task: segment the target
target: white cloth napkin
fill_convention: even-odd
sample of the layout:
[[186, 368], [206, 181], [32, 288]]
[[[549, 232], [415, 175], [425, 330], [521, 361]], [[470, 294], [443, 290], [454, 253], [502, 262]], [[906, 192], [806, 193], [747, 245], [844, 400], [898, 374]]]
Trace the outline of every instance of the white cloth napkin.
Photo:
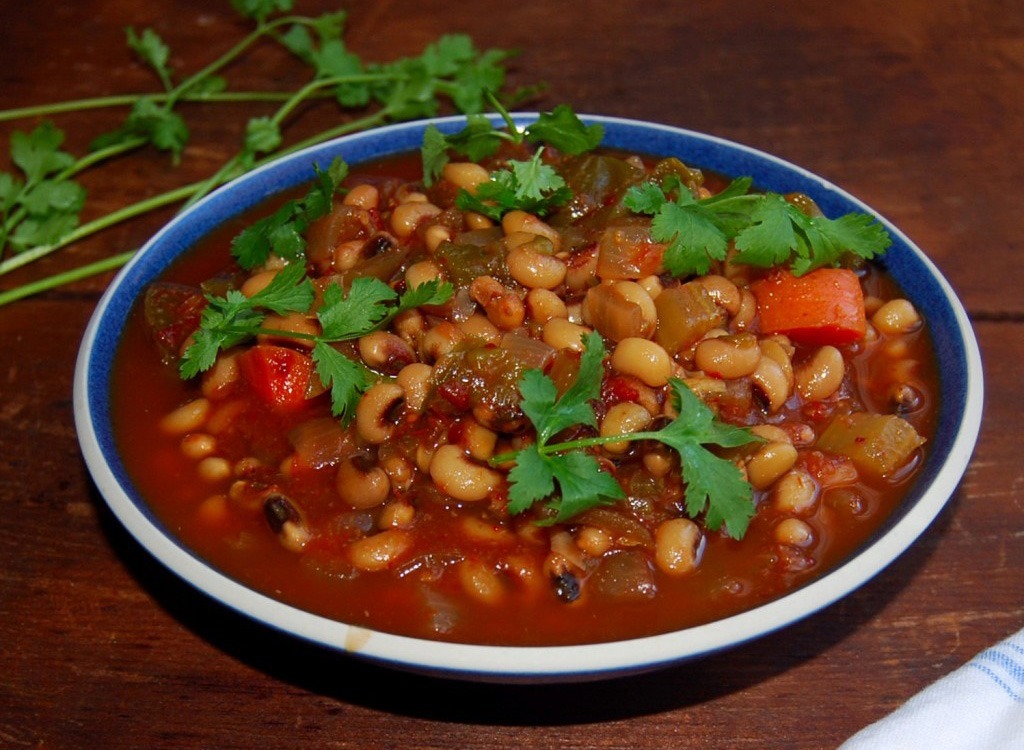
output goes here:
[[1024, 750], [1024, 629], [1009, 638], [975, 656], [970, 662], [923, 690], [887, 717], [863, 729], [844, 743], [839, 750]]

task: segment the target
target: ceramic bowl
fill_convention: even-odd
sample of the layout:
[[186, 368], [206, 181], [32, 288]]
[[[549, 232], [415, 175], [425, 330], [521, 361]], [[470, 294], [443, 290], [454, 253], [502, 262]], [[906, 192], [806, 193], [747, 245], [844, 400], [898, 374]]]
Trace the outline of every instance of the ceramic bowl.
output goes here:
[[[983, 377], [978, 347], [965, 311], [946, 280], [923, 252], [897, 228], [879, 216], [894, 240], [883, 262], [927, 320], [941, 363], [940, 417], [926, 461], [904, 502], [872, 539], [849, 559], [809, 584], [763, 606], [709, 624], [639, 639], [590, 645], [543, 647], [496, 647], [429, 641], [371, 631], [313, 615], [243, 586], [197, 557], [156, 517], [132, 483], [117, 452], [110, 417], [111, 366], [129, 310], [144, 289], [180, 255], [217, 226], [279, 192], [308, 182], [313, 164], [328, 165], [338, 155], [352, 164], [419, 148], [427, 122], [413, 122], [348, 136], [277, 160], [225, 186], [181, 214], [155, 235], [117, 276], [101, 300], [85, 334], [77, 364], [74, 398], [76, 423], [84, 458], [99, 490], [115, 515], [141, 545], [172, 571], [206, 595], [270, 627], [299, 638], [372, 661], [422, 673], [495, 682], [579, 681], [641, 672], [700, 657], [755, 639], [818, 612], [870, 580], [916, 541], [951, 498], [966, 468], [978, 434], [982, 411]], [[604, 145], [650, 154], [679, 156], [685, 163], [733, 176], [751, 176], [758, 187], [782, 193], [798, 191], [810, 194], [829, 217], [859, 210], [879, 214], [825, 179], [761, 151], [711, 136], [658, 124], [604, 117], [586, 117], [606, 128]], [[442, 118], [432, 122], [449, 133], [462, 127], [463, 118]], [[536, 114], [515, 115], [518, 122], [531, 123]]]

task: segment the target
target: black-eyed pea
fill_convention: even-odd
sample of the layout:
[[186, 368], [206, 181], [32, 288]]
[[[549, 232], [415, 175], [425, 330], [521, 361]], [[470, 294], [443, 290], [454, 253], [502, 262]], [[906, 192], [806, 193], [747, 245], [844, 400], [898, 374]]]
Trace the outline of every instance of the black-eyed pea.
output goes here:
[[396, 384], [402, 388], [405, 400], [405, 407], [411, 411], [417, 412], [421, 411], [431, 388], [431, 380], [433, 372], [433, 366], [420, 362], [414, 362], [402, 368], [398, 373], [395, 380]]
[[542, 252], [536, 247], [536, 243], [528, 242], [514, 247], [507, 253], [506, 264], [511, 277], [528, 289], [543, 289], [552, 290], [561, 285], [565, 280], [567, 269], [565, 261], [551, 254]]
[[734, 282], [723, 276], [715, 274], [710, 274], [697, 279], [697, 283], [707, 291], [714, 302], [731, 316], [736, 316], [740, 310], [742, 299], [741, 292]]
[[216, 456], [210, 456], [201, 460], [196, 467], [197, 474], [204, 481], [212, 484], [223, 482], [229, 479], [233, 476], [233, 468], [231, 464], [227, 459]]
[[751, 381], [764, 397], [768, 411], [773, 414], [782, 407], [791, 394], [792, 388], [791, 380], [787, 373], [779, 363], [770, 357], [762, 356], [754, 372], [750, 375]]
[[420, 223], [436, 216], [441, 213], [441, 209], [437, 206], [424, 200], [410, 200], [395, 207], [391, 214], [390, 225], [392, 232], [400, 239], [407, 239], [415, 232]]
[[211, 405], [209, 400], [205, 398], [197, 398], [178, 407], [163, 417], [160, 422], [160, 430], [167, 435], [184, 435], [202, 429], [211, 411]]
[[638, 280], [638, 284], [648, 293], [652, 300], [656, 299], [659, 294], [663, 291], [663, 285], [660, 277], [656, 275], [649, 275]]
[[495, 520], [490, 520], [476, 516], [464, 516], [460, 522], [461, 530], [464, 535], [475, 542], [484, 542], [489, 544], [502, 545], [514, 542], [516, 536], [506, 526]]
[[782, 442], [793, 443], [789, 433], [777, 425], [767, 424], [758, 424], [750, 427], [750, 432], [768, 442]]
[[393, 500], [385, 505], [382, 509], [377, 522], [378, 528], [383, 529], [408, 529], [413, 525], [416, 512], [414, 506], [407, 502], [398, 500]]
[[525, 306], [522, 299], [513, 291], [491, 276], [479, 276], [472, 281], [469, 288], [470, 296], [482, 307], [488, 318], [494, 325], [503, 330], [512, 330], [522, 325], [525, 319]]
[[794, 388], [794, 372], [792, 362], [792, 357], [795, 349], [785, 336], [773, 336], [759, 340], [759, 347], [763, 357], [767, 357], [778, 363], [786, 378], [789, 389]]
[[485, 215], [477, 212], [465, 212], [463, 215], [466, 226], [471, 230], [487, 229], [494, 226], [494, 221]]
[[514, 210], [506, 213], [502, 218], [502, 227], [505, 234], [509, 235], [516, 232], [524, 232], [543, 237], [550, 241], [554, 252], [559, 252], [561, 244], [561, 237], [558, 231], [534, 215], [520, 210]]
[[199, 460], [211, 455], [216, 451], [217, 441], [213, 436], [205, 433], [189, 433], [182, 438], [180, 445], [183, 455], [194, 460]]
[[379, 457], [379, 464], [388, 476], [392, 489], [403, 492], [409, 490], [415, 478], [416, 468], [408, 459], [396, 453]]
[[212, 367], [203, 374], [201, 388], [204, 397], [214, 400], [220, 400], [239, 379], [240, 375], [238, 364], [238, 352], [221, 353], [216, 359]]
[[374, 331], [361, 337], [358, 341], [358, 349], [360, 357], [367, 366], [377, 371], [392, 375], [396, 374], [417, 359], [412, 347], [406, 340], [395, 334], [388, 331]]
[[757, 314], [757, 306], [756, 299], [752, 293], [747, 289], [742, 289], [740, 293], [740, 304], [736, 313], [732, 318], [731, 325], [734, 330], [741, 331], [745, 330], [750, 326]]
[[271, 529], [276, 533], [281, 544], [290, 551], [299, 552], [303, 550], [312, 536], [298, 508], [284, 495], [277, 493], [269, 493], [263, 503], [264, 515]]
[[336, 489], [339, 496], [344, 502], [357, 509], [365, 509], [379, 506], [387, 500], [391, 491], [390, 477], [382, 467], [371, 462], [365, 457], [357, 455], [346, 459], [339, 465], [336, 476]]
[[445, 242], [451, 240], [452, 236], [452, 231], [447, 227], [440, 224], [432, 224], [425, 229], [423, 237], [426, 248], [432, 254], [436, 253], [439, 247]]
[[346, 193], [342, 201], [344, 205], [350, 206], [367, 210], [372, 210], [378, 208], [379, 204], [379, 190], [374, 186], [370, 184], [361, 184], [354, 187]]
[[[274, 333], [261, 334], [257, 336], [257, 341], [262, 343], [286, 342], [292, 345], [305, 348], [311, 348], [314, 344], [313, 338], [321, 332], [319, 322], [300, 313], [291, 313], [284, 315], [270, 314], [266, 315], [261, 325], [264, 329], [284, 332], [280, 334]], [[293, 337], [288, 334], [299, 334], [299, 337]]]
[[490, 175], [486, 168], [473, 162], [448, 162], [442, 169], [443, 178], [470, 193], [474, 193], [478, 185], [489, 181]]
[[901, 298], [897, 298], [884, 303], [871, 317], [871, 322], [880, 333], [887, 335], [896, 335], [911, 332], [921, 326], [921, 318], [913, 304], [908, 300]]
[[682, 575], [692, 572], [699, 565], [704, 542], [700, 529], [693, 521], [683, 518], [675, 518], [661, 522], [655, 530], [655, 561], [660, 570], [670, 575]]
[[424, 260], [412, 264], [406, 269], [405, 276], [406, 284], [408, 288], [413, 288], [432, 281], [437, 281], [441, 279], [441, 269], [433, 260]]
[[560, 296], [551, 290], [536, 288], [528, 292], [525, 299], [527, 314], [531, 320], [542, 324], [554, 318], [568, 319], [568, 314], [565, 302]]
[[643, 453], [642, 462], [647, 471], [653, 476], [657, 478], [661, 478], [667, 476], [674, 466], [674, 460], [669, 449], [659, 446], [655, 446]]
[[762, 355], [756, 336], [748, 333], [733, 334], [704, 339], [697, 344], [694, 354], [695, 365], [707, 375], [727, 379], [734, 379], [748, 376], [756, 371]]
[[222, 524], [228, 520], [230, 513], [227, 496], [221, 494], [217, 494], [209, 497], [202, 502], [197, 509], [196, 514], [199, 521], [205, 525], [214, 526]]
[[499, 328], [491, 322], [486, 315], [478, 313], [474, 313], [464, 320], [456, 324], [467, 339], [478, 339], [489, 344], [499, 344], [503, 335]]
[[797, 518], [785, 518], [775, 526], [773, 533], [775, 540], [780, 544], [801, 548], [811, 547], [815, 541], [813, 529], [807, 522]]
[[[644, 430], [651, 424], [652, 417], [648, 409], [635, 402], [624, 401], [613, 405], [607, 412], [600, 426], [600, 436], [605, 437], [610, 437], [630, 434]], [[609, 442], [603, 445], [604, 450], [613, 455], [621, 455], [629, 449], [629, 440]]]
[[439, 447], [434, 453], [429, 464], [429, 473], [436, 487], [449, 496], [459, 501], [472, 502], [483, 500], [491, 496], [500, 484], [502, 475], [488, 467], [476, 462], [458, 445], [447, 444]]
[[594, 558], [600, 557], [612, 548], [613, 543], [611, 538], [607, 532], [600, 528], [592, 526], [584, 526], [577, 531], [576, 538], [576, 544], [587, 555]]
[[384, 381], [371, 386], [362, 396], [355, 408], [355, 426], [357, 434], [365, 441], [372, 444], [382, 444], [390, 438], [396, 426], [394, 411], [403, 404], [404, 390], [398, 383]]
[[417, 309], [403, 310], [393, 319], [391, 327], [394, 332], [406, 341], [411, 343], [416, 341], [426, 332], [428, 327], [426, 317]]
[[819, 348], [813, 355], [810, 361], [796, 369], [794, 373], [796, 390], [805, 401], [822, 401], [834, 395], [841, 387], [845, 374], [845, 363], [841, 352], [835, 346], [827, 345]]
[[780, 512], [793, 515], [804, 515], [812, 512], [817, 505], [820, 493], [818, 483], [810, 473], [801, 469], [791, 469], [786, 472], [776, 481], [772, 490], [771, 501], [774, 508]]
[[457, 564], [456, 571], [463, 591], [472, 598], [486, 604], [495, 604], [505, 597], [505, 587], [500, 573], [482, 561], [466, 559]]
[[455, 324], [448, 321], [442, 321], [426, 330], [420, 338], [419, 345], [421, 358], [429, 362], [435, 362], [439, 359], [453, 350], [457, 344], [463, 340], [465, 336], [461, 329]]
[[556, 349], [566, 349], [574, 351], [584, 351], [583, 337], [592, 330], [585, 326], [571, 322], [565, 318], [552, 318], [544, 324], [541, 336], [542, 340], [550, 346]]
[[242, 284], [240, 288], [241, 293], [247, 297], [251, 297], [264, 289], [274, 278], [277, 274], [277, 270], [268, 270], [256, 273], [246, 279]]
[[461, 443], [469, 455], [477, 461], [487, 461], [493, 456], [497, 442], [497, 433], [489, 428], [484, 426], [474, 419], [468, 419], [463, 424]]
[[781, 441], [769, 442], [759, 447], [746, 463], [746, 469], [748, 481], [755, 489], [764, 490], [770, 486], [794, 466], [798, 457], [797, 449], [788, 441]]
[[636, 337], [629, 337], [617, 342], [611, 358], [611, 365], [619, 373], [634, 376], [649, 386], [657, 388], [666, 385], [672, 372], [673, 360], [664, 348], [652, 340]]
[[413, 546], [413, 536], [406, 530], [398, 528], [390, 528], [360, 539], [351, 543], [348, 548], [348, 556], [353, 565], [358, 569], [369, 572], [374, 572], [384, 570], [396, 564], [407, 551]]

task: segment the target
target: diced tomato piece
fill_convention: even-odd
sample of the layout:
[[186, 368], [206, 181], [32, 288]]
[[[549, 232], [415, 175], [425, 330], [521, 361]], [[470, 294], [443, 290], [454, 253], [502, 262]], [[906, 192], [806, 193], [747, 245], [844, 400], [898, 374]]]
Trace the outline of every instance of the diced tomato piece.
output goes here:
[[146, 322], [165, 362], [177, 359], [185, 342], [199, 325], [202, 313], [206, 305], [205, 297], [199, 288], [170, 282], [156, 282], [148, 287], [144, 299], [144, 311]]
[[257, 396], [266, 403], [277, 408], [289, 409], [301, 406], [305, 401], [313, 374], [313, 362], [309, 356], [301, 352], [286, 347], [262, 344], [253, 347], [239, 356], [238, 362], [241, 373]]
[[787, 271], [777, 271], [750, 286], [757, 303], [761, 332], [765, 334], [784, 334], [796, 343], [819, 346], [848, 344], [862, 339], [866, 331], [866, 319], [863, 295], [858, 276], [850, 270], [838, 268], [819, 268], [803, 276], [795, 276]]

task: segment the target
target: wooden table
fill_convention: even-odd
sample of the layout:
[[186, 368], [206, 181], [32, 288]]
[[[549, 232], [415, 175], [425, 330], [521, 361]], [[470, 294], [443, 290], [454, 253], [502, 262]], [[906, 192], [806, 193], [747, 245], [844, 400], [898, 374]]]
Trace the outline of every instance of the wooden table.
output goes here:
[[[653, 120], [724, 136], [777, 154], [839, 183], [896, 223], [932, 257], [961, 296], [975, 327], [985, 359], [987, 402], [980, 441], [963, 482], [946, 510], [913, 548], [868, 585], [814, 617], [736, 650], [651, 675], [573, 687], [480, 686], [395, 673], [290, 642], [212, 604], [155, 563], [113, 519], [84, 469], [72, 420], [71, 383], [79, 338], [110, 273], [0, 309], [0, 747], [398, 748], [830, 748], [1024, 624], [1024, 474], [1020, 457], [1024, 307], [1020, 193], [1024, 178], [1024, 5], [998, 0], [936, 4], [932, 0], [801, 2], [498, 1], [404, 3], [352, 0], [346, 40], [355, 52], [374, 61], [415, 54], [444, 32], [467, 32], [482, 47], [518, 48], [510, 82], [548, 84], [536, 108], [569, 101], [577, 110]], [[0, 107], [154, 89], [155, 81], [126, 51], [123, 28], [153, 26], [172, 48], [172, 66], [193, 72], [245, 33], [228, 3], [199, 0], [54, 1], [0, 4]], [[193, 137], [179, 167], [169, 168], [167, 157], [149, 150], [87, 175], [89, 218], [206, 175], [235, 151], [243, 118], [269, 109], [242, 104], [227, 117], [211, 106], [186, 106]], [[167, 210], [124, 224], [0, 279], [0, 290], [138, 246], [171, 214]], [[295, 88], [308, 74], [280, 52], [265, 51], [229, 74], [236, 88]], [[93, 136], [118, 124], [123, 109], [59, 115], [68, 150], [81, 155]], [[332, 5], [299, 0], [297, 11], [316, 15]], [[33, 120], [0, 125], [3, 136], [35, 125]]]

